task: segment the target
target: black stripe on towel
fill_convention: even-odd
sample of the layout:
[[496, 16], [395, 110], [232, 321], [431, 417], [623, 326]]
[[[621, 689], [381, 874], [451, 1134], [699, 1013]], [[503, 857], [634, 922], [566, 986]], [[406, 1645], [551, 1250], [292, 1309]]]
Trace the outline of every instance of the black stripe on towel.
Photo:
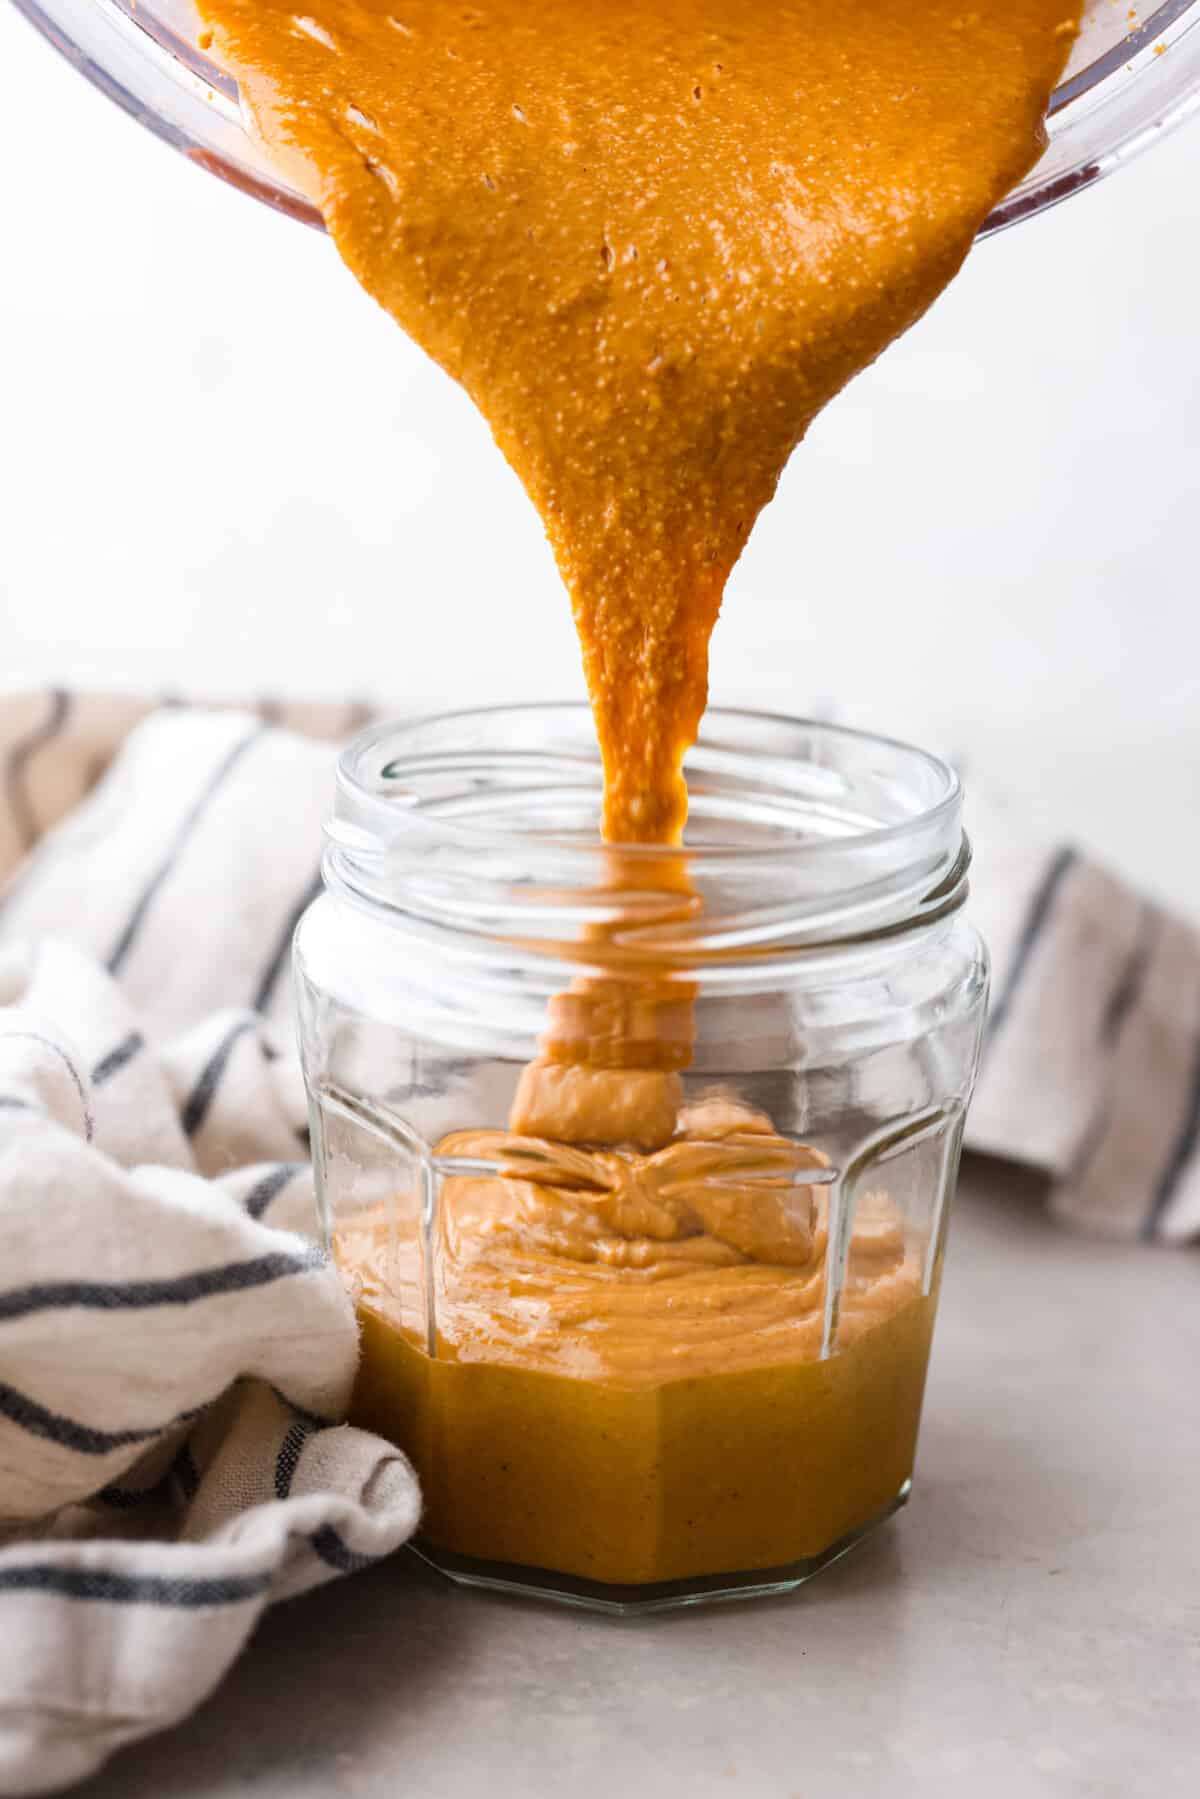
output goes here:
[[1042, 879], [1033, 894], [1015, 949], [1004, 989], [997, 997], [991, 1008], [988, 1029], [989, 1042], [996, 1039], [1012, 1007], [1014, 997], [1036, 946], [1050, 918], [1057, 895], [1067, 874], [1078, 858], [1074, 848], [1063, 847], [1053, 856]]
[[[1132, 950], [1126, 958], [1107, 1002], [1100, 1026], [1100, 1043], [1109, 1052], [1118, 1044], [1122, 1032], [1140, 997], [1161, 929], [1162, 915], [1149, 904], [1141, 903], [1139, 927]], [[1080, 1188], [1105, 1140], [1105, 1128], [1112, 1115], [1112, 1100], [1106, 1095], [1101, 1098], [1086, 1126], [1072, 1160], [1065, 1183], [1069, 1187]]]
[[[0, 1594], [9, 1591], [30, 1591], [93, 1602], [152, 1604], [170, 1608], [193, 1609], [246, 1602], [264, 1596], [271, 1588], [272, 1574], [209, 1577], [125, 1574], [108, 1570], [67, 1568], [44, 1563], [0, 1569]], [[319, 1528], [310, 1539], [314, 1552], [339, 1573], [350, 1573], [373, 1564], [379, 1558], [353, 1551], [330, 1525]]]
[[103, 1456], [113, 1450], [151, 1441], [176, 1424], [198, 1415], [199, 1408], [158, 1425], [113, 1431], [103, 1431], [54, 1412], [4, 1383], [0, 1382], [0, 1415], [32, 1434], [81, 1454]]
[[6, 793], [21, 847], [26, 850], [32, 847], [40, 834], [36, 817], [26, 786], [28, 766], [35, 753], [61, 732], [70, 711], [71, 702], [69, 694], [60, 687], [50, 692], [48, 715], [10, 749], [5, 770]]
[[1192, 1069], [1188, 1101], [1183, 1120], [1168, 1160], [1157, 1184], [1151, 1208], [1143, 1224], [1141, 1235], [1147, 1239], [1153, 1238], [1178, 1189], [1184, 1172], [1200, 1145], [1200, 1039], [1198, 1039]]
[[254, 1018], [242, 1018], [227, 1032], [201, 1073], [195, 1085], [189, 1094], [181, 1115], [182, 1127], [189, 1138], [195, 1135], [207, 1116], [226, 1066], [239, 1039], [248, 1032], [257, 1029], [258, 1021]]
[[110, 1509], [122, 1511], [136, 1509], [155, 1497], [161, 1497], [163, 1490], [163, 1482], [159, 1481], [144, 1489], [136, 1489], [112, 1485], [102, 1488], [95, 1496], [95, 1501]]
[[254, 1186], [243, 1201], [244, 1207], [249, 1216], [256, 1220], [260, 1219], [273, 1201], [303, 1168], [305, 1164], [296, 1162], [280, 1164]]
[[0, 1570], [0, 1591], [34, 1591], [88, 1601], [153, 1604], [167, 1607], [189, 1609], [240, 1603], [261, 1597], [270, 1589], [270, 1574], [201, 1578], [126, 1574], [109, 1571], [62, 1568], [43, 1563]]
[[290, 952], [292, 940], [302, 915], [319, 895], [322, 889], [322, 874], [319, 866], [287, 916], [277, 941], [264, 968], [251, 1005], [253, 1010], [260, 1013], [266, 1011]]
[[277, 1499], [283, 1500], [289, 1497], [303, 1447], [311, 1433], [309, 1425], [302, 1421], [298, 1421], [289, 1427], [278, 1452], [274, 1473], [274, 1488]]
[[165, 856], [142, 891], [107, 961], [109, 972], [116, 974], [132, 947], [147, 913], [160, 889], [172, 871], [203, 816], [208, 805], [241, 758], [263, 733], [265, 726], [258, 724], [235, 743], [212, 772], [182, 820]]
[[0, 1109], [7, 1109], [27, 1111], [33, 1111], [36, 1109], [26, 1100], [14, 1095], [0, 1094]]
[[141, 1032], [135, 1030], [131, 1032], [99, 1061], [93, 1069], [91, 1077], [93, 1085], [103, 1084], [117, 1073], [145, 1047], [145, 1039]]
[[198, 1492], [201, 1482], [201, 1476], [189, 1443], [185, 1442], [181, 1447], [168, 1475], [176, 1481], [185, 1500], [190, 1501]]
[[1123, 966], [1120, 977], [1109, 998], [1101, 1024], [1101, 1039], [1106, 1044], [1111, 1044], [1117, 1039], [1126, 1020], [1138, 1000], [1160, 933], [1162, 918], [1155, 908], [1143, 902], [1137, 936], [1133, 947]]
[[351, 1549], [331, 1526], [324, 1526], [316, 1531], [311, 1539], [312, 1546], [317, 1555], [328, 1565], [340, 1573], [353, 1573], [370, 1565], [379, 1558], [360, 1553]]
[[51, 1308], [75, 1306], [94, 1310], [117, 1311], [186, 1304], [218, 1295], [245, 1291], [324, 1266], [326, 1254], [315, 1244], [296, 1254], [273, 1253], [172, 1278], [110, 1283], [68, 1282], [35, 1284], [0, 1294], [0, 1323]]

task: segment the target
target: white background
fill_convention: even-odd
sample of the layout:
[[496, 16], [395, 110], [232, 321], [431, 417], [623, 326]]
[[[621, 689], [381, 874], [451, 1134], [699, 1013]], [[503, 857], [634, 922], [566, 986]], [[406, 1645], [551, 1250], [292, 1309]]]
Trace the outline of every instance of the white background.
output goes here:
[[[0, 292], [0, 640], [6, 679], [373, 696], [399, 708], [581, 693], [570, 615], [534, 514], [468, 403], [359, 292], [327, 243], [189, 167], [91, 91], [8, 7], [0, 5], [0, 165], [5, 170]], [[847, 721], [907, 735], [963, 758], [969, 778], [1043, 826], [1085, 843], [1200, 916], [1200, 721], [1197, 432], [1200, 392], [1200, 127], [1194, 124], [1114, 180], [979, 248], [934, 313], [831, 408], [799, 452], [732, 582], [713, 646], [714, 696], [767, 707], [831, 712]]]

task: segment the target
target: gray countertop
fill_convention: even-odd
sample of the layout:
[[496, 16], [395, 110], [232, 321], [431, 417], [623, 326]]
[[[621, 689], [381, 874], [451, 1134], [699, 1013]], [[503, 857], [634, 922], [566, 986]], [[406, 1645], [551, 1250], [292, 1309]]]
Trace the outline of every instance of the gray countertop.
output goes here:
[[1200, 1788], [1200, 1258], [1193, 1252], [1098, 1244], [1062, 1233], [1043, 1218], [1036, 1184], [1014, 1170], [973, 1168], [966, 1177], [953, 1231], [913, 1501], [907, 1512], [797, 1595], [623, 1621], [454, 1589], [402, 1558], [275, 1610], [221, 1690], [182, 1728], [124, 1753], [78, 1793], [88, 1799], [220, 1799], [250, 1793], [269, 1799], [464, 1799], [473, 1794], [778, 1799], [967, 1795], [972, 1799], [1195, 1794]]

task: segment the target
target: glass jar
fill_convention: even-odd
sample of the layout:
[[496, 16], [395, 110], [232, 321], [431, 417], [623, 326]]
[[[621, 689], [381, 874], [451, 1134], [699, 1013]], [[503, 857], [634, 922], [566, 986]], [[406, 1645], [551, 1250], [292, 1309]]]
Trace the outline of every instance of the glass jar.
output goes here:
[[[321, 229], [321, 216], [308, 198], [286, 184], [243, 122], [237, 85], [202, 48], [194, 0], [15, 0], [16, 5], [85, 76], [138, 120], [194, 162], [273, 207]], [[1200, 101], [1200, 0], [1159, 0], [1159, 4], [1139, 7], [1113, 0], [1085, 0], [1081, 33], [1047, 115], [1047, 150], [1038, 164], [988, 218], [983, 236], [1047, 208], [1117, 169], [1191, 113]]]
[[322, 893], [300, 923], [294, 954], [322, 1227], [359, 1304], [363, 1351], [352, 1416], [408, 1451], [425, 1492], [421, 1553], [452, 1577], [622, 1610], [798, 1586], [907, 1499], [963, 1120], [975, 1074], [987, 987], [985, 950], [963, 914], [968, 860], [956, 775], [921, 750], [822, 724], [712, 709], [687, 764], [691, 809], [685, 850], [599, 845], [600, 764], [586, 707], [538, 706], [474, 712], [369, 730], [340, 757]]

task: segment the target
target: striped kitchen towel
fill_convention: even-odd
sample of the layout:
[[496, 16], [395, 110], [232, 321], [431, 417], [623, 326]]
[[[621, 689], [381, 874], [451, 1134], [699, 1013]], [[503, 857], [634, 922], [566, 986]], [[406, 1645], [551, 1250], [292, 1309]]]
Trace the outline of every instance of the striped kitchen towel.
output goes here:
[[[0, 702], [0, 1524], [0, 1794], [54, 1792], [93, 1771], [113, 1749], [182, 1718], [215, 1688], [268, 1604], [388, 1554], [414, 1530], [420, 1502], [412, 1469], [392, 1447], [343, 1423], [358, 1350], [353, 1313], [336, 1273], [310, 1236], [312, 1196], [301, 1079], [273, 1017], [286, 1014], [284, 971], [292, 919], [311, 885], [330, 772], [328, 749], [245, 712], [202, 712], [56, 694]], [[305, 727], [335, 733], [352, 722], [345, 710], [304, 714]]]
[[965, 1134], [968, 1148], [1026, 1163], [1050, 1176], [1050, 1209], [1063, 1221], [1102, 1235], [1181, 1243], [1200, 1235], [1200, 933], [1194, 924], [1155, 903], [1076, 848], [1031, 844], [1013, 824], [972, 801], [970, 820], [976, 855], [972, 884], [972, 912], [993, 953], [993, 991], [980, 1075]]

